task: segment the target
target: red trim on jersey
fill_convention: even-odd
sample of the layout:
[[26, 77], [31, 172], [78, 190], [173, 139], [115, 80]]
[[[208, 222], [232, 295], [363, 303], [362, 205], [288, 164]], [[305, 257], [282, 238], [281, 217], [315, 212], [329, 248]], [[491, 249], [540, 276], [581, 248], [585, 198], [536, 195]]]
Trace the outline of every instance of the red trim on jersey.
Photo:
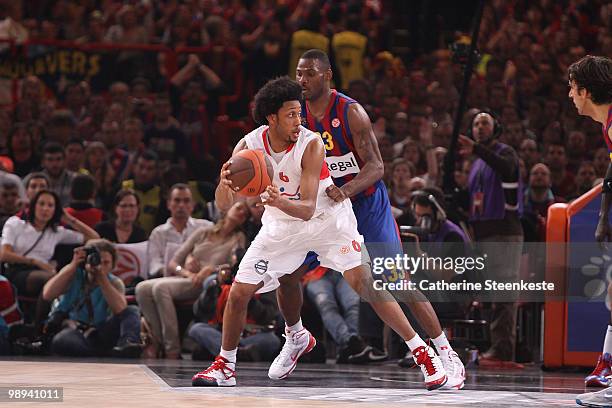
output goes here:
[[315, 120], [308, 107], [308, 103], [306, 103], [305, 106], [306, 114], [306, 118], [308, 126], [308, 129], [313, 130], [311, 131], [316, 132], [316, 125]]
[[[266, 151], [268, 155], [272, 156], [270, 147], [268, 141], [268, 136], [267, 138], [268, 130], [270, 128], [266, 128], [262, 133], [263, 143]], [[286, 153], [290, 152], [294, 147], [296, 143], [293, 143], [286, 149], [285, 153]]]
[[338, 98], [338, 103], [336, 106], [336, 116], [340, 122], [341, 133], [346, 144], [351, 152], [353, 152], [361, 168], [363, 163], [351, 140], [349, 139], [344, 121], [344, 110], [349, 108], [347, 105], [349, 105], [347, 100], [343, 98]]
[[331, 112], [331, 110], [336, 100], [337, 92], [335, 89], [331, 89], [331, 93], [327, 108], [326, 107], [325, 113], [323, 119], [320, 123], [329, 123], [330, 121], [329, 117]]
[[322, 166], [320, 174], [320, 180], [323, 180], [331, 176], [326, 162], [324, 159]]
[[271, 154], [267, 136], [268, 128], [266, 128], [262, 133], [263, 142], [265, 150], [266, 150], [267, 154], [271, 156]]

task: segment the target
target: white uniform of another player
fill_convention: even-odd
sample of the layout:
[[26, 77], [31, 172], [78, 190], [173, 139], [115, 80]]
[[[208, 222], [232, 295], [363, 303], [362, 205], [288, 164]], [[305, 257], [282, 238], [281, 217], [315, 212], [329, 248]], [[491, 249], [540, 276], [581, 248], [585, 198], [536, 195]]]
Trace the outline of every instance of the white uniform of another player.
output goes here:
[[[248, 249], [241, 262], [235, 280], [246, 284], [258, 284], [263, 281], [265, 285], [257, 291], [261, 293], [276, 289], [279, 285], [279, 278], [296, 270], [302, 264], [307, 253], [312, 250], [318, 254], [321, 266], [344, 272], [360, 265], [368, 261], [362, 237], [357, 230], [357, 222], [349, 199], [336, 203], [326, 195], [325, 189], [333, 183], [326, 165], [324, 161], [319, 184], [315, 212], [310, 220], [306, 221], [289, 215], [275, 207], [267, 206], [262, 218], [262, 228]], [[272, 163], [274, 170], [273, 183], [278, 186], [282, 196], [292, 200], [300, 200], [300, 183], [302, 172], [302, 157], [307, 146], [312, 140], [322, 145], [322, 141], [319, 136], [302, 126], [297, 142], [284, 152], [274, 153], [270, 147], [268, 136], [268, 126], [261, 126], [245, 136], [247, 148], [263, 151]]]

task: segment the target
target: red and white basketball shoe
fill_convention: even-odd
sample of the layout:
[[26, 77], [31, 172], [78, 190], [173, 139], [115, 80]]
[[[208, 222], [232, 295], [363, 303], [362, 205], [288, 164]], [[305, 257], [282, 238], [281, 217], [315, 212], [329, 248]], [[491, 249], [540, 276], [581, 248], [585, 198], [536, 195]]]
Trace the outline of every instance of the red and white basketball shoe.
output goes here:
[[444, 350], [447, 348], [443, 347], [440, 353], [440, 359], [446, 372], [448, 380], [444, 387], [446, 389], [455, 389], [459, 390], [464, 388], [465, 376], [465, 368], [463, 363], [456, 352], [453, 350]]
[[196, 374], [192, 378], [192, 386], [236, 386], [235, 368], [235, 364], [220, 356], [217, 356], [211, 366], [204, 370]]
[[590, 387], [608, 387], [611, 383], [609, 375], [612, 375], [612, 356], [607, 353], [599, 356], [597, 364], [592, 373], [585, 378], [585, 386]]
[[284, 345], [279, 354], [272, 363], [269, 369], [268, 374], [269, 378], [274, 380], [283, 379], [289, 376], [296, 367], [298, 359], [303, 355], [311, 351], [316, 345], [316, 340], [308, 330], [304, 329], [293, 333], [286, 332], [284, 336], [286, 340]]
[[417, 365], [419, 365], [424, 376], [424, 380], [427, 390], [435, 390], [445, 385], [448, 380], [444, 367], [441, 360], [431, 347], [427, 346], [422, 346], [417, 348], [413, 351], [414, 359]]

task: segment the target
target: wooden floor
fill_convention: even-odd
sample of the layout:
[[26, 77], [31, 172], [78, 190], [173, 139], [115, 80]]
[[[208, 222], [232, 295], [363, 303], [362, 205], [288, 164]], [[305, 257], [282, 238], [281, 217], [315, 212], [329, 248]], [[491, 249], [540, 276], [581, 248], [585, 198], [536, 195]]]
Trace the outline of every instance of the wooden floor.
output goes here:
[[426, 391], [422, 386], [419, 371], [402, 369], [391, 363], [365, 366], [301, 364], [288, 380], [273, 382], [267, 378], [267, 363], [243, 363], [238, 365], [238, 386], [233, 388], [195, 388], [190, 385], [191, 375], [208, 365], [202, 362], [153, 360], [147, 361], [90, 360], [46, 359], [6, 359], [0, 360], [0, 387], [36, 386], [63, 387], [63, 403], [28, 402], [10, 403], [0, 397], [0, 407], [77, 407], [82, 408], [113, 407], [152, 407], [176, 408], [183, 407], [214, 408], [237, 407], [375, 407], [379, 408], [404, 407], [568, 407], [575, 406], [575, 395], [584, 392], [582, 384], [583, 374], [544, 373], [535, 368], [516, 371], [486, 371], [474, 369], [469, 371], [465, 391]]

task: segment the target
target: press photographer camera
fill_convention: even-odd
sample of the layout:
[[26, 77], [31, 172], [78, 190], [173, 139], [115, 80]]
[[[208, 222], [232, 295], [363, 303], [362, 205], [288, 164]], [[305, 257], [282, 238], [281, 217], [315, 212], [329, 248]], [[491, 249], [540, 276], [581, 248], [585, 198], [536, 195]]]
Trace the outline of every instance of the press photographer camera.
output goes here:
[[125, 289], [121, 280], [112, 274], [117, 258], [115, 248], [108, 240], [91, 240], [87, 246], [74, 249], [73, 260], [48, 282], [43, 289], [43, 297], [49, 301], [60, 298], [50, 314], [45, 327], [45, 333], [53, 353], [72, 356], [112, 355], [118, 357], [138, 357], [141, 351], [140, 336], [140, 317], [138, 307], [128, 306], [124, 296]]
[[85, 265], [89, 265], [93, 267], [98, 267], [101, 263], [101, 257], [99, 249], [95, 246], [90, 245], [85, 247], [84, 246], [84, 250], [86, 255]]

